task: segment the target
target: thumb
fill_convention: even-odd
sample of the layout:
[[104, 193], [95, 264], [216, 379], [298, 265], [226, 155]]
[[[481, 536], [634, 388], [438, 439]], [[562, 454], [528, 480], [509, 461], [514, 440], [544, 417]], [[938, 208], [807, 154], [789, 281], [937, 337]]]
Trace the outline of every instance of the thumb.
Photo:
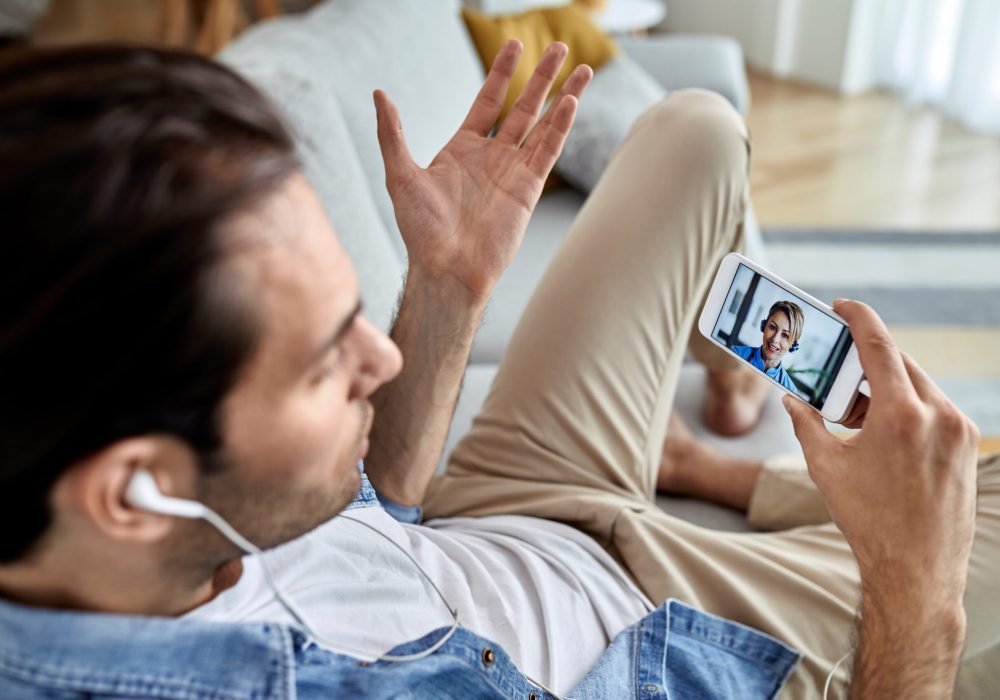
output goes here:
[[807, 463], [812, 464], [814, 457], [830, 451], [831, 443], [838, 440], [827, 431], [821, 415], [802, 402], [797, 400], [786, 394], [782, 399], [782, 404], [791, 417], [796, 438], [802, 447]]
[[416, 167], [405, 140], [397, 108], [383, 90], [375, 90], [373, 94], [375, 105], [377, 124], [377, 135], [385, 168], [387, 185], [394, 181], [405, 180], [410, 170]]

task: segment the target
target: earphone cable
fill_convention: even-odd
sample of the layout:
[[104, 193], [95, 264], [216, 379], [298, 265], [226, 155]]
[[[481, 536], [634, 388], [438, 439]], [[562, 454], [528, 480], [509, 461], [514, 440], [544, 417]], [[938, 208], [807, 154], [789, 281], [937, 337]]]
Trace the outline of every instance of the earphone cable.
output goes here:
[[433, 580], [423, 569], [410, 553], [403, 547], [370, 524], [358, 519], [345, 515], [338, 515], [339, 519], [350, 521], [362, 526], [375, 533], [390, 543], [404, 555], [424, 577], [434, 590], [442, 602], [449, 611], [454, 619], [458, 619], [458, 611], [450, 605], [442, 592]]
[[826, 678], [823, 695], [823, 700], [827, 700], [829, 691], [833, 677], [842, 663], [848, 659], [852, 652], [847, 652], [837, 661]]
[[[202, 517], [212, 525], [235, 546], [254, 557], [260, 563], [268, 587], [277, 600], [303, 629], [310, 636], [332, 650], [349, 655], [372, 659], [372, 654], [331, 642], [318, 632], [309, 622], [305, 614], [277, 583], [269, 564], [262, 550], [244, 537], [223, 518], [210, 508], [204, 507]], [[452, 618], [452, 625], [443, 636], [428, 648], [414, 654], [402, 655], [385, 654], [373, 657], [377, 660], [400, 662], [417, 660], [429, 656], [441, 648], [455, 633], [461, 627], [457, 609], [452, 607], [436, 584], [408, 552], [397, 543], [370, 525], [352, 517], [342, 515], [338, 517], [366, 527], [388, 541], [405, 555], [430, 584], [449, 612]]]
[[[206, 506], [202, 516], [232, 543], [245, 552], [253, 556], [260, 563], [268, 587], [276, 599], [305, 631], [310, 636], [329, 649], [346, 655], [371, 659], [371, 654], [332, 642], [316, 631], [300, 608], [279, 586], [262, 550], [244, 537], [219, 515]], [[361, 520], [341, 514], [337, 517], [360, 525], [370, 530], [396, 547], [414, 566], [431, 586], [453, 618], [453, 624], [442, 637], [429, 647], [417, 653], [404, 655], [383, 654], [373, 658], [380, 661], [401, 662], [413, 661], [428, 657], [444, 646], [454, 635], [461, 625], [457, 608], [451, 606], [443, 593], [434, 581], [407, 550], [373, 526]], [[558, 700], [560, 696], [530, 676], [524, 677]]]
[[[340, 515], [339, 518], [364, 526], [389, 542], [405, 555], [435, 591], [445, 606], [451, 613], [456, 624], [445, 636], [429, 649], [414, 655], [382, 655], [379, 660], [404, 661], [415, 660], [426, 656], [439, 648], [450, 638], [459, 625], [458, 611], [449, 604], [446, 597], [433, 580], [423, 569], [410, 553], [396, 542], [370, 524], [350, 516]], [[543, 684], [525, 674], [527, 679], [558, 700], [560, 696]]]

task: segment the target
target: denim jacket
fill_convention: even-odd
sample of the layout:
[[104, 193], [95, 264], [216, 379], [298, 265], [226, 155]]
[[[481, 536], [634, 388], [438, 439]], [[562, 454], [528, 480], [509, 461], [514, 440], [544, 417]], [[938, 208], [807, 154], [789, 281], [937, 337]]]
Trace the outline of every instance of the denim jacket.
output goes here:
[[[520, 698], [526, 700], [554, 697], [520, 673], [502, 648], [462, 627], [436, 652], [420, 660], [366, 662], [320, 648], [297, 629], [283, 624], [247, 623], [231, 624], [206, 621], [62, 611], [26, 607], [0, 600], [0, 696], [3, 700], [78, 698], [155, 698], [216, 700], [346, 698]], [[687, 700], [706, 698], [773, 698], [799, 663], [799, 655], [781, 643], [754, 630], [692, 609], [672, 599], [618, 635], [582, 681], [567, 696], [575, 699], [624, 698]], [[414, 654], [434, 644], [447, 630], [442, 629], [396, 647], [392, 655]], [[362, 490], [352, 507], [380, 507], [365, 477]], [[420, 515], [389, 504], [389, 512], [408, 520]]]

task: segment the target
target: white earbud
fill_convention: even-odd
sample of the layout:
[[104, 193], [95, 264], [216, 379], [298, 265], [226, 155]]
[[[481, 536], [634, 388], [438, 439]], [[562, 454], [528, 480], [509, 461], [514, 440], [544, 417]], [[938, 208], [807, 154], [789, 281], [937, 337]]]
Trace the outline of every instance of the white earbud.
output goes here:
[[259, 554], [261, 550], [241, 535], [220, 516], [211, 509], [197, 501], [168, 496], [161, 493], [152, 475], [146, 469], [138, 469], [132, 477], [126, 489], [125, 499], [130, 505], [152, 512], [187, 519], [205, 519], [233, 544], [245, 552]]
[[205, 517], [208, 510], [204, 505], [195, 501], [162, 495], [152, 475], [146, 469], [138, 469], [129, 482], [125, 497], [128, 503], [148, 511], [182, 518], [197, 519]]
[[[262, 554], [259, 548], [240, 534], [219, 515], [210, 508], [196, 501], [168, 496], [161, 493], [152, 475], [146, 469], [138, 469], [131, 478], [126, 489], [125, 498], [126, 502], [136, 507], [152, 512], [187, 519], [204, 519], [215, 528], [234, 545], [247, 553], [258, 556]], [[293, 618], [313, 637], [317, 636], [299, 608], [278, 586], [266, 560], [259, 557], [268, 587]]]

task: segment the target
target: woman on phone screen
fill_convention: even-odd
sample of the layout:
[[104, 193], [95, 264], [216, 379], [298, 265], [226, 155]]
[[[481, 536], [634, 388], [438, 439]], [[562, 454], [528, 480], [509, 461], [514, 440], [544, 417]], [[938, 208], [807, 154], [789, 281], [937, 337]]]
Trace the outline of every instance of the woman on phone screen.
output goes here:
[[732, 351], [761, 371], [787, 388], [797, 392], [796, 387], [781, 363], [786, 354], [798, 350], [798, 341], [801, 337], [804, 325], [804, 317], [801, 309], [795, 302], [785, 300], [776, 302], [771, 306], [766, 319], [761, 321], [762, 341], [759, 347], [737, 345], [732, 347]]

